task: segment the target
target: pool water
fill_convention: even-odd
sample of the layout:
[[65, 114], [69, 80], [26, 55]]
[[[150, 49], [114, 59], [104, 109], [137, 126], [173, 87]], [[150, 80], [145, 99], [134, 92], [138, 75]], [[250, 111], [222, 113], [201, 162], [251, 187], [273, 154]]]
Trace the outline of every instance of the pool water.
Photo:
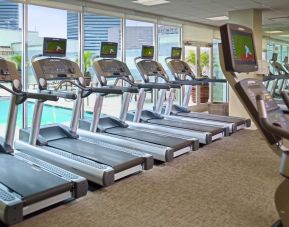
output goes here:
[[[43, 109], [43, 113], [41, 123], [42, 125], [56, 123], [63, 123], [70, 122], [72, 117], [72, 111], [71, 109], [45, 104]], [[0, 125], [6, 125], [8, 120], [9, 108], [10, 104], [10, 100], [0, 100]], [[31, 126], [34, 108], [34, 103], [32, 102], [28, 102], [28, 126]], [[17, 119], [17, 127], [22, 127], [22, 113], [23, 105], [19, 105]], [[91, 112], [86, 112], [85, 114], [85, 118], [91, 118], [92, 114]]]

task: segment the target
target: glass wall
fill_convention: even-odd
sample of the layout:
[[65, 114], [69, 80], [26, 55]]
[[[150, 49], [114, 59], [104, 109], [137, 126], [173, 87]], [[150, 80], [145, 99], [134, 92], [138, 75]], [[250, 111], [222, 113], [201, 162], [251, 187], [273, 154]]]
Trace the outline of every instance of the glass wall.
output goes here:
[[154, 45], [154, 24], [152, 23], [143, 22], [134, 20], [126, 20], [126, 26], [125, 31], [126, 29], [125, 42], [125, 50], [126, 62], [132, 74], [136, 80], [141, 81], [142, 81], [142, 79], [136, 67], [134, 62], [134, 58], [137, 57], [141, 56], [141, 49], [142, 45]]
[[[141, 82], [143, 81], [141, 76], [135, 65], [134, 61], [135, 57], [141, 56], [141, 49], [143, 45], [155, 45], [154, 34], [154, 28], [155, 24], [151, 23], [133, 20], [126, 20], [126, 24], [125, 31], [126, 32], [125, 39], [125, 60], [136, 82]], [[145, 104], [146, 108], [151, 108], [153, 103], [153, 92], [147, 92]], [[137, 95], [135, 95], [129, 107], [131, 109], [135, 109], [136, 105]]]
[[[14, 62], [15, 63], [20, 76], [22, 72], [22, 4], [12, 3], [9, 1], [0, 0], [0, 57]], [[10, 102], [9, 102], [11, 94], [7, 92], [0, 88], [0, 136], [4, 136], [7, 124], [9, 108]], [[22, 127], [22, 105], [20, 105], [17, 121], [17, 128]], [[10, 84], [5, 84], [5, 86], [10, 86]]]
[[[101, 43], [106, 41], [118, 43], [118, 59], [121, 60], [122, 56], [121, 37], [122, 19], [114, 17], [99, 15], [91, 13], [84, 13], [84, 49], [83, 70], [87, 80], [91, 79], [91, 86], [97, 86], [98, 82], [93, 69], [91, 66], [92, 58], [99, 56], [100, 52], [99, 53]], [[105, 97], [103, 104], [102, 112], [105, 113], [116, 116], [120, 115], [119, 114], [121, 103], [121, 96], [115, 95], [110, 95]], [[85, 111], [91, 112], [93, 109], [95, 99], [95, 95], [90, 95], [84, 103], [84, 107]], [[112, 81], [108, 81], [109, 85]]]
[[[29, 66], [27, 67], [28, 87], [29, 90], [33, 90], [37, 89], [37, 84], [31, 65], [30, 59], [35, 55], [42, 54], [43, 44], [43, 37], [63, 38], [67, 38], [67, 58], [68, 58], [79, 63], [79, 54], [78, 13], [59, 9], [29, 5], [28, 8], [28, 50]], [[58, 102], [47, 102], [44, 109], [42, 120], [42, 124], [54, 123], [58, 122], [65, 123], [70, 121], [72, 112], [71, 109], [73, 105], [73, 101], [61, 100]], [[28, 125], [30, 125], [32, 121], [33, 105], [28, 105]], [[54, 82], [49, 84], [49, 89], [54, 89], [58, 87], [58, 82]], [[61, 89], [71, 90], [75, 89], [69, 85], [61, 86]]]
[[181, 47], [181, 31], [180, 27], [162, 25], [158, 25], [158, 60], [162, 65], [165, 69], [169, 76], [173, 79], [172, 75], [165, 62], [165, 57], [170, 57], [171, 53], [171, 48], [174, 47]]

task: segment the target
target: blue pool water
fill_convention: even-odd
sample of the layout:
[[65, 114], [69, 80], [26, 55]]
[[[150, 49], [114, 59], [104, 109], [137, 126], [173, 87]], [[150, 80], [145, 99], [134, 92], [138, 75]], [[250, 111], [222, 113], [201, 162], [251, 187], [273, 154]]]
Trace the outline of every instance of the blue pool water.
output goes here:
[[[60, 123], [70, 122], [72, 115], [72, 110], [68, 108], [59, 107], [45, 104], [44, 106], [41, 124], [45, 124]], [[0, 125], [5, 125], [7, 124], [10, 101], [11, 100], [0, 100]], [[34, 103], [32, 102], [28, 102], [28, 126], [31, 126], [34, 108]], [[22, 116], [21, 118], [22, 113], [23, 105], [20, 105], [18, 109], [17, 123], [17, 127], [21, 127], [22, 125]], [[85, 118], [91, 118], [92, 114], [93, 113], [87, 112], [85, 114]]]

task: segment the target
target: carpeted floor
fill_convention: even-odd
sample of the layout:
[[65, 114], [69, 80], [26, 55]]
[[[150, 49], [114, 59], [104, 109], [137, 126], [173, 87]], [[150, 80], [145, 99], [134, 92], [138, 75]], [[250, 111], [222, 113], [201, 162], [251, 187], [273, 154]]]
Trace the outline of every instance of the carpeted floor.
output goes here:
[[17, 227], [50, 226], [72, 227], [77, 226], [99, 226], [104, 227], [115, 226], [120, 227], [163, 226], [168, 227], [172, 226], [217, 227], [237, 226], [252, 227], [263, 227], [270, 226], [277, 217], [274, 204], [274, 191], [283, 178], [278, 175], [278, 157], [269, 149], [257, 131], [245, 130], [181, 157], [168, 164], [158, 166], [151, 170], [120, 181], [110, 187], [97, 190], [93, 192], [89, 192], [88, 196], [77, 201], [56, 207], [24, 221]]

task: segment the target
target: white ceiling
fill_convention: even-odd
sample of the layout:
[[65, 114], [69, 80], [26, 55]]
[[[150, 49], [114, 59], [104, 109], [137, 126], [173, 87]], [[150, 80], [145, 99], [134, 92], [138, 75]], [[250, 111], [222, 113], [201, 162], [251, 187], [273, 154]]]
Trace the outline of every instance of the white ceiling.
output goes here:
[[[93, 2], [129, 9], [150, 13], [163, 16], [166, 16], [189, 21], [213, 25], [219, 25], [224, 23], [224, 21], [218, 22], [211, 21], [205, 18], [211, 17], [227, 15], [229, 11], [247, 9], [254, 8], [259, 9], [263, 9], [263, 25], [265, 30], [273, 30], [280, 29], [286, 31], [289, 35], [289, 0], [170, 0], [171, 3], [154, 6], [143, 6], [139, 4], [132, 3], [132, 0], [87, 0]], [[276, 18], [279, 17], [288, 17], [281, 20], [273, 20], [270, 18]], [[287, 38], [288, 42], [289, 38]]]

